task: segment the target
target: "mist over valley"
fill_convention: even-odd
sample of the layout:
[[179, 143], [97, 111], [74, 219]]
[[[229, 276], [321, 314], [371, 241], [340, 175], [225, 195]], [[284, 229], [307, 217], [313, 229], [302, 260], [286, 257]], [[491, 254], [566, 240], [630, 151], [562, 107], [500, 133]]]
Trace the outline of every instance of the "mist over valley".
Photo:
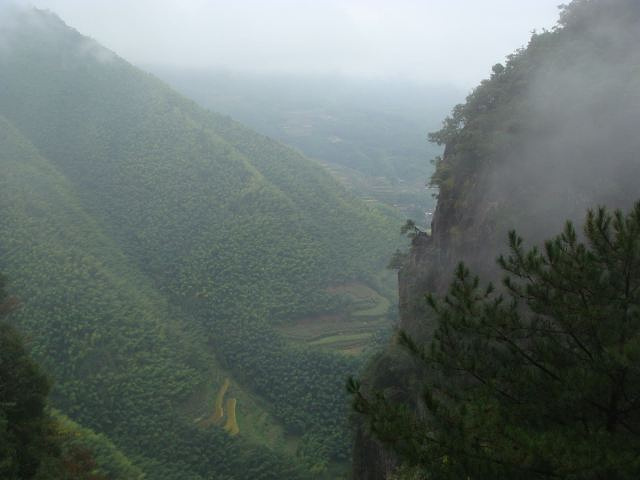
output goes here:
[[576, 0], [558, 9], [553, 1], [299, 2], [94, 2], [0, 1], [0, 478], [9, 480], [250, 479], [441, 480], [450, 479], [634, 479], [639, 475], [640, 383], [640, 139], [640, 7], [635, 0]]

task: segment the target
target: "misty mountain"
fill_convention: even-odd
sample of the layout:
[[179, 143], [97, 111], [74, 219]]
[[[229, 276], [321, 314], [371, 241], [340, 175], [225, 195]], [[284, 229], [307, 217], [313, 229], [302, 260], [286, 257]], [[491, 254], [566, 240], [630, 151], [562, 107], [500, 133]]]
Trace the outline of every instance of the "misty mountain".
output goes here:
[[404, 215], [422, 220], [425, 210], [433, 209], [434, 201], [424, 187], [434, 169], [429, 161], [441, 152], [441, 148], [426, 141], [427, 132], [439, 128], [442, 119], [463, 94], [454, 87], [425, 85], [399, 80], [352, 79], [326, 75], [263, 75], [219, 70], [192, 70], [173, 67], [149, 66], [150, 70], [186, 95], [212, 110], [227, 114], [264, 134], [298, 148], [306, 155], [323, 163], [344, 184], [360, 197], [379, 201], [400, 208]]
[[[631, 0], [578, 0], [563, 9], [557, 28], [533, 35], [527, 47], [513, 53], [504, 64], [494, 65], [490, 79], [485, 80], [448, 116], [443, 128], [430, 136], [445, 147], [444, 155], [438, 160], [432, 182], [440, 192], [430, 235], [417, 234], [399, 272], [401, 327], [428, 350], [437, 324], [436, 315], [424, 300], [425, 293], [446, 293], [458, 261], [464, 261], [476, 273], [498, 285], [505, 272], [499, 272], [495, 260], [499, 253], [507, 253], [507, 232], [515, 228], [531, 247], [537, 244], [544, 253], [543, 240], [561, 231], [567, 218], [580, 226], [588, 209], [603, 205], [628, 211], [640, 197], [640, 138], [636, 132], [640, 123], [640, 4]], [[577, 413], [587, 419], [589, 432], [572, 441], [570, 430], [582, 431], [573, 419], [556, 426], [561, 440], [544, 442], [545, 429], [538, 427], [538, 434], [525, 429], [528, 442], [521, 457], [535, 458], [535, 465], [545, 465], [541, 472], [525, 472], [525, 462], [516, 465], [516, 476], [493, 472], [488, 478], [628, 478], [614, 470], [628, 467], [607, 457], [610, 440], [593, 440], [598, 416]], [[430, 380], [393, 346], [371, 366], [365, 383], [387, 392], [402, 392], [400, 403], [414, 407], [422, 402], [424, 387], [406, 388]], [[385, 450], [362, 429], [356, 451], [356, 478], [372, 480], [385, 478], [394, 465], [412, 461], [394, 454], [402, 449], [390, 444]], [[565, 443], [571, 452], [562, 458], [552, 447]], [[522, 414], [525, 408], [537, 415], [530, 403], [515, 412]], [[585, 445], [594, 446], [593, 455], [587, 458]], [[539, 451], [528, 449], [539, 440]], [[505, 459], [497, 457], [495, 465]], [[580, 463], [590, 466], [579, 469]]]
[[[360, 362], [351, 357], [318, 349], [302, 349], [285, 339], [278, 329], [301, 319], [315, 319], [353, 309], [354, 297], [342, 293], [343, 285], [357, 285], [376, 295], [391, 297], [383, 270], [390, 251], [397, 245], [398, 220], [390, 211], [360, 202], [319, 166], [296, 151], [217, 114], [205, 111], [150, 75], [139, 70], [45, 11], [4, 9], [0, 14], [0, 248], [0, 270], [9, 278], [12, 291], [24, 304], [13, 321], [28, 337], [33, 355], [54, 377], [53, 405], [81, 424], [106, 435], [152, 478], [238, 478], [305, 478], [312, 470], [318, 475], [349, 457], [349, 439], [343, 381]], [[225, 419], [238, 422], [240, 434], [229, 435], [213, 412], [226, 393]]]

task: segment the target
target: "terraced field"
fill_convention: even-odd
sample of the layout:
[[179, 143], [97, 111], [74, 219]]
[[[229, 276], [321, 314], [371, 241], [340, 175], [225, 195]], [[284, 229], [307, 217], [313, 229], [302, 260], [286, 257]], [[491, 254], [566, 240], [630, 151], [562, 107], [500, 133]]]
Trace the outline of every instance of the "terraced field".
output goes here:
[[223, 400], [226, 393], [230, 385], [229, 379], [225, 379], [225, 380], [216, 397], [215, 405], [215, 409], [212, 420], [214, 423], [219, 421], [223, 417], [224, 413], [223, 406]]
[[239, 428], [237, 423], [236, 414], [236, 408], [237, 400], [234, 398], [230, 398], [226, 400], [227, 415], [227, 419], [224, 428], [230, 435], [237, 435], [239, 432]]
[[402, 218], [412, 218], [420, 221], [424, 218], [425, 212], [434, 210], [435, 201], [430, 192], [425, 186], [425, 181], [410, 182], [403, 180], [392, 181], [386, 177], [367, 176], [353, 169], [347, 167], [320, 161], [330, 174], [362, 200], [371, 204], [382, 204], [395, 209]]
[[388, 323], [388, 315], [392, 302], [364, 284], [354, 283], [330, 288], [327, 292], [346, 298], [349, 302], [349, 308], [344, 312], [338, 314], [309, 317], [300, 320], [280, 327], [280, 333], [292, 342], [312, 347], [328, 349], [350, 355], [356, 355], [362, 352], [365, 347], [370, 344], [374, 333]]
[[225, 378], [216, 395], [213, 412], [208, 416], [204, 415], [193, 421], [203, 428], [209, 428], [213, 426], [220, 426], [226, 415], [226, 420], [223, 427], [230, 435], [237, 435], [240, 431], [237, 420], [236, 412], [237, 400], [234, 396], [226, 399], [226, 405], [223, 407], [225, 403], [225, 396], [231, 384], [229, 379]]

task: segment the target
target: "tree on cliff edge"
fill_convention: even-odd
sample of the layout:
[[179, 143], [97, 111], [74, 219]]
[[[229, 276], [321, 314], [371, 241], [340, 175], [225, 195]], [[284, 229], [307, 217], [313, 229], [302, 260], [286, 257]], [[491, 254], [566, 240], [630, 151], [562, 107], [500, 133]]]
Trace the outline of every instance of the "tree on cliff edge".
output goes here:
[[439, 324], [430, 345], [419, 345], [402, 332], [398, 339], [423, 370], [424, 394], [416, 406], [396, 404], [381, 393], [364, 393], [356, 380], [349, 381], [355, 409], [365, 417], [374, 435], [391, 447], [416, 478], [441, 479], [531, 479], [552, 478], [575, 479], [636, 479], [640, 473], [640, 202], [626, 215], [619, 211], [610, 214], [603, 208], [587, 213], [583, 241], [569, 222], [559, 236], [546, 242], [543, 249], [524, 249], [523, 241], [514, 231], [509, 234], [510, 253], [497, 261], [505, 273], [503, 288], [483, 287], [464, 265], [459, 265], [447, 296], [441, 299], [427, 297]]

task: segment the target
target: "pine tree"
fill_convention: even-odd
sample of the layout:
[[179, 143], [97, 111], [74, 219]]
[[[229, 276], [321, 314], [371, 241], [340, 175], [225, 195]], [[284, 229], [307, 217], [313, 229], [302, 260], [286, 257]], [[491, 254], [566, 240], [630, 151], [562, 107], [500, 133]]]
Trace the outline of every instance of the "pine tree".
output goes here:
[[393, 449], [410, 471], [429, 479], [531, 479], [554, 478], [579, 479], [636, 479], [640, 473], [640, 202], [626, 215], [601, 208], [588, 212], [582, 238], [569, 221], [561, 234], [545, 243], [543, 249], [525, 249], [523, 241], [514, 231], [509, 234], [510, 253], [497, 259], [506, 276], [501, 287], [485, 286], [461, 263], [445, 298], [427, 297], [439, 325], [430, 344], [421, 346], [401, 332], [398, 339], [420, 366], [425, 393], [414, 406], [395, 403], [381, 393], [366, 394], [355, 379], [349, 383], [355, 409], [365, 417], [374, 434]]

